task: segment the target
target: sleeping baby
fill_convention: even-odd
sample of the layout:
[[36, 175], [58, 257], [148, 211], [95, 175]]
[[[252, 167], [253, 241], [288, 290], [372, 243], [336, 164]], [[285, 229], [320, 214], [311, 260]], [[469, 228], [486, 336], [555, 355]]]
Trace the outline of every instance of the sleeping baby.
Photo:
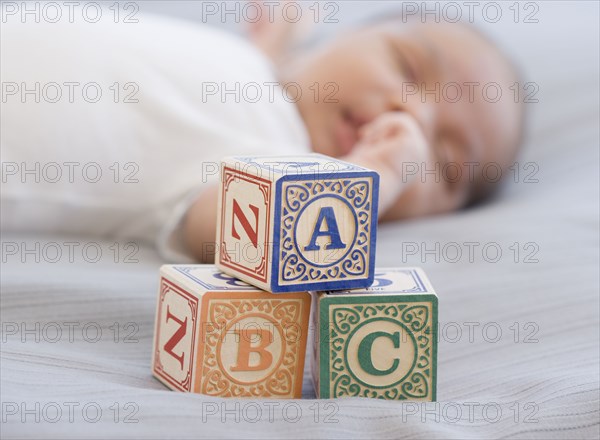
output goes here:
[[319, 46], [286, 54], [272, 49], [283, 38], [267, 26], [252, 30], [251, 42], [213, 28], [146, 15], [137, 24], [113, 23], [3, 23], [1, 49], [2, 102], [1, 123], [2, 172], [1, 221], [3, 231], [60, 232], [116, 237], [155, 243], [167, 260], [213, 261], [215, 230], [219, 160], [226, 155], [272, 155], [322, 153], [375, 170], [380, 174], [379, 216], [384, 222], [453, 211], [486, 198], [497, 186], [499, 177], [512, 163], [522, 136], [522, 109], [509, 89], [518, 79], [514, 68], [496, 46], [468, 25], [403, 23], [392, 18], [348, 32]]

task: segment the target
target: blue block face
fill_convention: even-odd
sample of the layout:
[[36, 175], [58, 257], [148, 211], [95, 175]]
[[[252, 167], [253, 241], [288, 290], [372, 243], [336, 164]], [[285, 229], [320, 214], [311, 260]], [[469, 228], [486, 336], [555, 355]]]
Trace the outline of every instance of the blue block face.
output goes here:
[[368, 287], [372, 284], [374, 277], [379, 176], [375, 173], [358, 168], [345, 171], [307, 173], [295, 175], [286, 175], [277, 180], [275, 191], [274, 234], [271, 279], [271, 291], [276, 292], [348, 289]]

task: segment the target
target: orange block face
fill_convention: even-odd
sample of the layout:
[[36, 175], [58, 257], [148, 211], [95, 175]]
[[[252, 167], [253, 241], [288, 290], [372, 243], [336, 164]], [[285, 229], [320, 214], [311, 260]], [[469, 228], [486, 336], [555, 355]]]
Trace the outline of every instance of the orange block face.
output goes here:
[[161, 274], [153, 359], [153, 374], [172, 389], [223, 397], [252, 397], [301, 398], [302, 382], [310, 306], [310, 295], [306, 292], [283, 294], [263, 292], [220, 272], [212, 265], [180, 265], [161, 267]]
[[202, 370], [198, 369], [195, 391], [211, 395], [240, 397], [300, 397], [301, 393], [305, 351], [308, 313], [310, 304], [305, 293], [300, 293], [277, 295], [265, 292], [231, 292], [225, 295], [211, 292], [205, 295], [202, 300], [201, 322], [203, 326], [199, 357]]

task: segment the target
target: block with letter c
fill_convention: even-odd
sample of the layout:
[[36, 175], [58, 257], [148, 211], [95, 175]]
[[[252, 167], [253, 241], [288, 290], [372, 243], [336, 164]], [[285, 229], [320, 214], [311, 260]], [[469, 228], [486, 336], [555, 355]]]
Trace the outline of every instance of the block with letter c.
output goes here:
[[430, 401], [436, 400], [438, 302], [436, 294], [423, 271], [418, 268], [377, 268], [375, 275], [374, 285], [365, 289], [315, 293], [316, 312], [313, 316], [314, 326], [317, 330], [312, 352], [312, 375], [317, 395], [321, 398], [356, 397], [367, 397], [394, 400]]

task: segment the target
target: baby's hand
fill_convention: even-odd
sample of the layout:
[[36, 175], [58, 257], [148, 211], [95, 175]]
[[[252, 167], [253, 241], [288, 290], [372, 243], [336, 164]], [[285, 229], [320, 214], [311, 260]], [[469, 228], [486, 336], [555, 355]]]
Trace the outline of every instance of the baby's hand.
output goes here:
[[401, 112], [389, 112], [382, 115], [363, 127], [360, 132], [360, 139], [354, 150], [345, 159], [351, 162], [373, 169], [380, 174], [379, 203], [379, 211], [382, 216], [399, 196], [412, 178], [408, 178], [404, 175], [406, 170], [405, 164], [410, 162], [419, 164], [427, 160], [428, 150], [428, 143], [417, 121], [407, 113]]
[[403, 168], [402, 164], [408, 162], [415, 162], [420, 163], [426, 159], [428, 143], [417, 121], [407, 113], [401, 112], [389, 112], [383, 114], [370, 123], [362, 127], [360, 131], [360, 139], [354, 152], [371, 156], [377, 156], [382, 162], [392, 166], [401, 173]]

